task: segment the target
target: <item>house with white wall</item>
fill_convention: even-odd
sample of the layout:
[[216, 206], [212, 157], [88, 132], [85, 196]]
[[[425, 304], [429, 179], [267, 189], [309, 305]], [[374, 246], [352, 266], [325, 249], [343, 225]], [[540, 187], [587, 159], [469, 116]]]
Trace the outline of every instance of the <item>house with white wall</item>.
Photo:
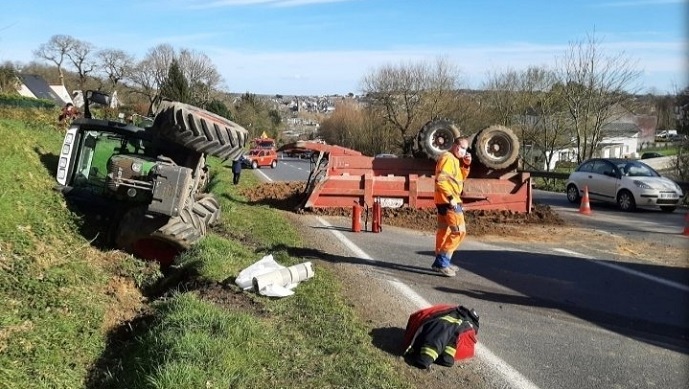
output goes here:
[[[601, 140], [593, 156], [607, 158], [638, 158], [638, 142], [642, 131], [636, 123], [622, 122], [616, 121], [603, 126], [601, 130]], [[575, 141], [573, 138], [571, 142], [567, 147], [562, 147], [551, 152], [538, 149], [530, 145], [525, 145], [523, 149], [523, 157], [526, 162], [525, 165], [530, 165], [533, 169], [553, 171], [559, 163], [563, 162], [576, 163], [578, 154]], [[548, 165], [547, 160], [546, 156], [553, 155]]]
[[63, 106], [67, 103], [72, 103], [70, 96], [63, 85], [49, 85], [47, 81], [41, 76], [33, 74], [18, 74], [19, 83], [17, 92], [22, 96], [32, 98], [36, 98], [54, 101], [59, 107]]

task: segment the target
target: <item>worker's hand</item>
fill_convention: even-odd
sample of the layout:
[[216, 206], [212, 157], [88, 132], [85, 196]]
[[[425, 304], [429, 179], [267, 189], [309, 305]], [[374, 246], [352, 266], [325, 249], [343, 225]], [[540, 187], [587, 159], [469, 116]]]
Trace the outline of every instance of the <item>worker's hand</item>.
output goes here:
[[451, 207], [451, 208], [456, 209], [456, 208], [458, 204], [456, 200], [454, 199], [450, 199], [449, 203]]
[[472, 156], [471, 154], [467, 152], [462, 159], [463, 163], [466, 165], [470, 165], [472, 161]]

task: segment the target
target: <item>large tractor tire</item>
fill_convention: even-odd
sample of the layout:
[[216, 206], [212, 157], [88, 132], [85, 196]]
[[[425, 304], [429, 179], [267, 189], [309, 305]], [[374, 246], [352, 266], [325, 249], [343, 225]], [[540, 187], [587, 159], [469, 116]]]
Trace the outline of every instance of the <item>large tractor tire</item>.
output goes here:
[[202, 155], [199, 160], [194, 171], [194, 189], [193, 193], [196, 195], [200, 194], [206, 191], [210, 182], [210, 174], [208, 165], [206, 163], [206, 159], [204, 155]]
[[417, 141], [419, 151], [423, 154], [432, 159], [437, 159], [441, 154], [450, 149], [454, 140], [460, 136], [460, 129], [452, 122], [445, 119], [438, 119], [427, 122], [418, 133]]
[[480, 131], [472, 137], [471, 147], [476, 161], [487, 168], [496, 170], [500, 170], [510, 168], [517, 162], [519, 155], [519, 141], [517, 137], [511, 129], [507, 127], [499, 125], [494, 125]]
[[248, 131], [241, 126], [225, 118], [194, 106], [177, 102], [167, 101], [161, 101], [156, 108], [154, 122], [151, 128], [163, 137], [192, 150], [202, 153], [212, 155], [225, 160], [235, 159], [241, 155], [248, 137]]
[[220, 213], [220, 208], [216, 198], [209, 194], [205, 194], [200, 196], [181, 211], [179, 216], [170, 218], [166, 216], [152, 216], [146, 214], [146, 207], [137, 207], [130, 210], [125, 214], [120, 222], [116, 242], [118, 247], [143, 259], [159, 261], [162, 265], [170, 265], [177, 254], [189, 248], [205, 235], [209, 226], [218, 221]]

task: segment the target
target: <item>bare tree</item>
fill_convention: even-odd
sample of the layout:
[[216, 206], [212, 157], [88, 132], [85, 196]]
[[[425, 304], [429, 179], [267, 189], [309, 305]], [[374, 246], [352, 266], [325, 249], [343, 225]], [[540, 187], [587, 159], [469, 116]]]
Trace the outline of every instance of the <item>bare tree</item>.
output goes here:
[[424, 122], [436, 116], [448, 113], [442, 111], [447, 107], [443, 105], [444, 97], [454, 96], [451, 92], [457, 87], [458, 77], [444, 59], [437, 59], [434, 67], [424, 62], [398, 65], [387, 65], [365, 76], [362, 81], [362, 89], [369, 101], [374, 112], [378, 112], [385, 120], [386, 124], [397, 130], [399, 136], [397, 140], [404, 155], [413, 155], [416, 133]]
[[460, 71], [458, 67], [452, 64], [445, 57], [439, 57], [427, 67], [427, 85], [423, 94], [424, 111], [428, 120], [441, 116], [455, 116], [462, 111], [457, 91], [460, 84]]
[[204, 107], [213, 99], [212, 92], [217, 89], [222, 81], [222, 77], [210, 59], [205, 54], [186, 49], [182, 49], [179, 54], [178, 61], [181, 71], [185, 76], [191, 89], [192, 102], [201, 107]]
[[176, 60], [176, 53], [174, 48], [168, 44], [161, 44], [149, 50], [144, 60], [149, 62], [149, 70], [153, 72], [153, 78], [155, 81], [155, 88], [158, 89], [164, 84], [168, 74], [169, 68], [173, 60]]
[[493, 73], [489, 75], [488, 80], [484, 88], [486, 92], [483, 102], [491, 113], [497, 123], [507, 126], [511, 124], [515, 114], [519, 114], [523, 113], [523, 109], [517, 106], [518, 99], [516, 97], [520, 92], [520, 76], [518, 72], [514, 70], [509, 70], [503, 73]]
[[64, 85], [64, 79], [63, 68], [62, 66], [68, 54], [74, 47], [76, 41], [73, 37], [66, 35], [53, 35], [48, 42], [40, 45], [38, 49], [33, 52], [34, 56], [40, 59], [46, 60], [54, 63], [57, 67], [59, 79], [61, 84]]
[[76, 70], [79, 80], [79, 87], [82, 91], [84, 89], [84, 85], [88, 76], [96, 67], [96, 61], [94, 56], [95, 46], [88, 42], [75, 39], [71, 48], [71, 49], [66, 52], [67, 57]]
[[149, 103], [153, 103], [157, 94], [159, 86], [157, 83], [157, 72], [155, 64], [153, 60], [148, 58], [137, 63], [132, 69], [127, 79], [140, 89], [134, 91], [147, 97]]
[[134, 58], [129, 54], [122, 50], [112, 49], [105, 49], [98, 52], [97, 54], [100, 64], [101, 71], [103, 72], [110, 82], [112, 91], [115, 91], [119, 82], [130, 76], [135, 62]]
[[601, 41], [591, 34], [584, 40], [572, 43], [558, 67], [561, 72], [560, 81], [574, 130], [579, 162], [592, 157], [596, 151], [602, 139], [602, 129], [604, 125], [616, 119], [616, 107], [630, 101], [634, 93], [638, 91], [638, 87], [635, 83], [641, 73], [636, 68], [636, 63], [626, 56], [624, 52], [608, 54], [603, 51]]

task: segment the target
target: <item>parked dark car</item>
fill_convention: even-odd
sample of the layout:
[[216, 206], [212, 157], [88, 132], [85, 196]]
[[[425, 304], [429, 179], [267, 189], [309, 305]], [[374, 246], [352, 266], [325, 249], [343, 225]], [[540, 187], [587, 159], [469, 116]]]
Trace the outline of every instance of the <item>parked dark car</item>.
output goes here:
[[657, 152], [647, 152], [642, 154], [640, 159], [647, 159], [654, 158], [663, 157], [663, 155]]

